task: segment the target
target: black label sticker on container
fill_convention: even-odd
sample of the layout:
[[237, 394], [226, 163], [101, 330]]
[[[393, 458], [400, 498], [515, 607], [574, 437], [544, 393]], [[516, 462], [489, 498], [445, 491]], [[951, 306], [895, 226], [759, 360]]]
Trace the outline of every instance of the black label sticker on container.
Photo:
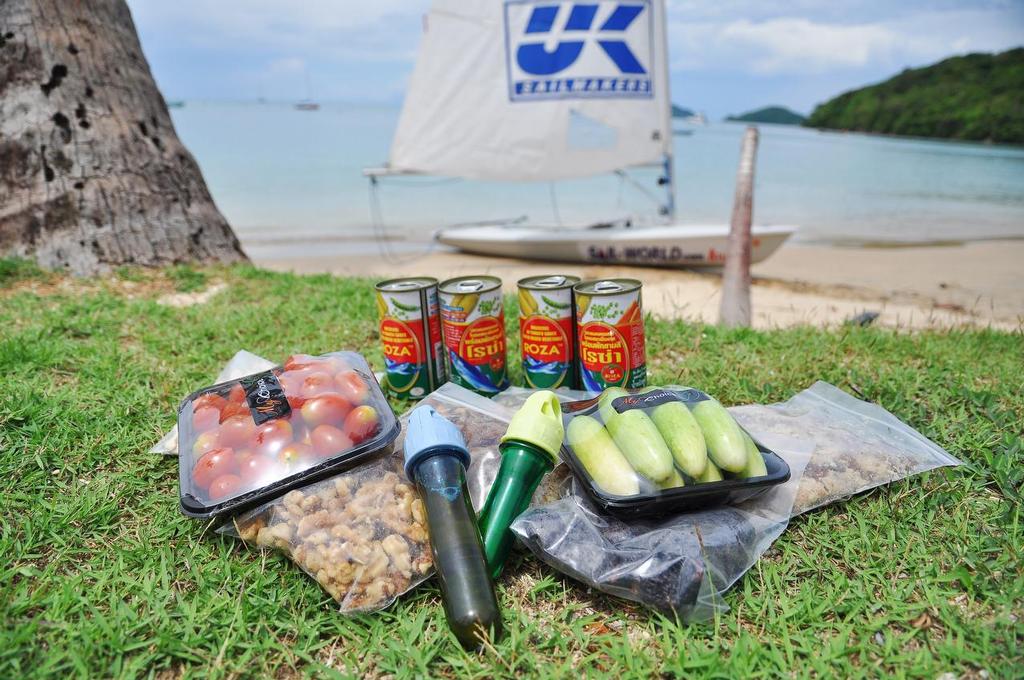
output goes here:
[[251, 411], [253, 419], [256, 425], [260, 425], [270, 420], [288, 416], [291, 410], [283, 388], [277, 378], [271, 370], [263, 373], [245, 377], [239, 381], [244, 390], [247, 403]]
[[698, 390], [690, 389], [680, 391], [666, 390], [659, 390], [619, 397], [612, 401], [612, 406], [618, 414], [628, 410], [650, 408], [666, 403], [674, 401], [694, 403], [708, 398]]

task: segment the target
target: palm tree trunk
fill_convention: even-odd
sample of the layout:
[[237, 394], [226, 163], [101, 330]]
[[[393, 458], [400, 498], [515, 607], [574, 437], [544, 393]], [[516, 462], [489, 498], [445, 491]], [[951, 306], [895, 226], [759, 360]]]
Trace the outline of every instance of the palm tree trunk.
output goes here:
[[247, 259], [234, 233], [214, 203], [194, 159], [177, 138], [164, 100], [155, 84], [140, 45], [131, 15], [124, 0], [1, 0], [0, 5], [0, 253], [35, 257], [42, 265], [82, 274], [97, 273], [119, 264], [158, 265], [183, 262], [233, 262]]

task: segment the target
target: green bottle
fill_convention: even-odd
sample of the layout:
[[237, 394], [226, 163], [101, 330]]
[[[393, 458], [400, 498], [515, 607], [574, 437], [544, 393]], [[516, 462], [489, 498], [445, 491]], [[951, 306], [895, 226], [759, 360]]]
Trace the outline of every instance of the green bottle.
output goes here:
[[512, 419], [499, 447], [502, 457], [499, 471], [482, 508], [479, 518], [486, 560], [492, 578], [496, 578], [501, 572], [514, 541], [510, 526], [517, 516], [526, 510], [540, 481], [555, 465], [564, 434], [560, 405], [553, 392], [541, 391], [530, 396]]

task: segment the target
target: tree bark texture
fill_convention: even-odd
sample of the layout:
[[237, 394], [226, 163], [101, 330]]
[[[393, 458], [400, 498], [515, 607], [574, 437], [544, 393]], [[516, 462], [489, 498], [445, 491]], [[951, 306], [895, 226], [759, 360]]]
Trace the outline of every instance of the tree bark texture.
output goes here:
[[164, 100], [155, 84], [140, 45], [131, 15], [124, 0], [0, 0], [0, 254], [33, 256], [41, 265], [89, 275], [122, 264], [158, 265], [194, 261], [234, 262], [246, 259], [235, 234], [214, 203], [194, 159], [177, 138]]
[[742, 140], [728, 243], [723, 273], [722, 299], [720, 309], [720, 323], [728, 327], [749, 327], [751, 323], [751, 276], [750, 272], [751, 256], [751, 232], [756, 154], [758, 143], [758, 129], [748, 125]]

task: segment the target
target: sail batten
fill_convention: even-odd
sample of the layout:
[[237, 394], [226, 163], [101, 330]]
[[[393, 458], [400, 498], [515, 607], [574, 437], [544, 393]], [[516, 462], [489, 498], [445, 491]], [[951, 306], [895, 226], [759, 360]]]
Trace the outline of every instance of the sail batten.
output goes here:
[[593, 175], [635, 166], [659, 163], [670, 148], [663, 0], [435, 0], [425, 23], [425, 31], [387, 163], [391, 172], [442, 175], [486, 180], [545, 181]]

